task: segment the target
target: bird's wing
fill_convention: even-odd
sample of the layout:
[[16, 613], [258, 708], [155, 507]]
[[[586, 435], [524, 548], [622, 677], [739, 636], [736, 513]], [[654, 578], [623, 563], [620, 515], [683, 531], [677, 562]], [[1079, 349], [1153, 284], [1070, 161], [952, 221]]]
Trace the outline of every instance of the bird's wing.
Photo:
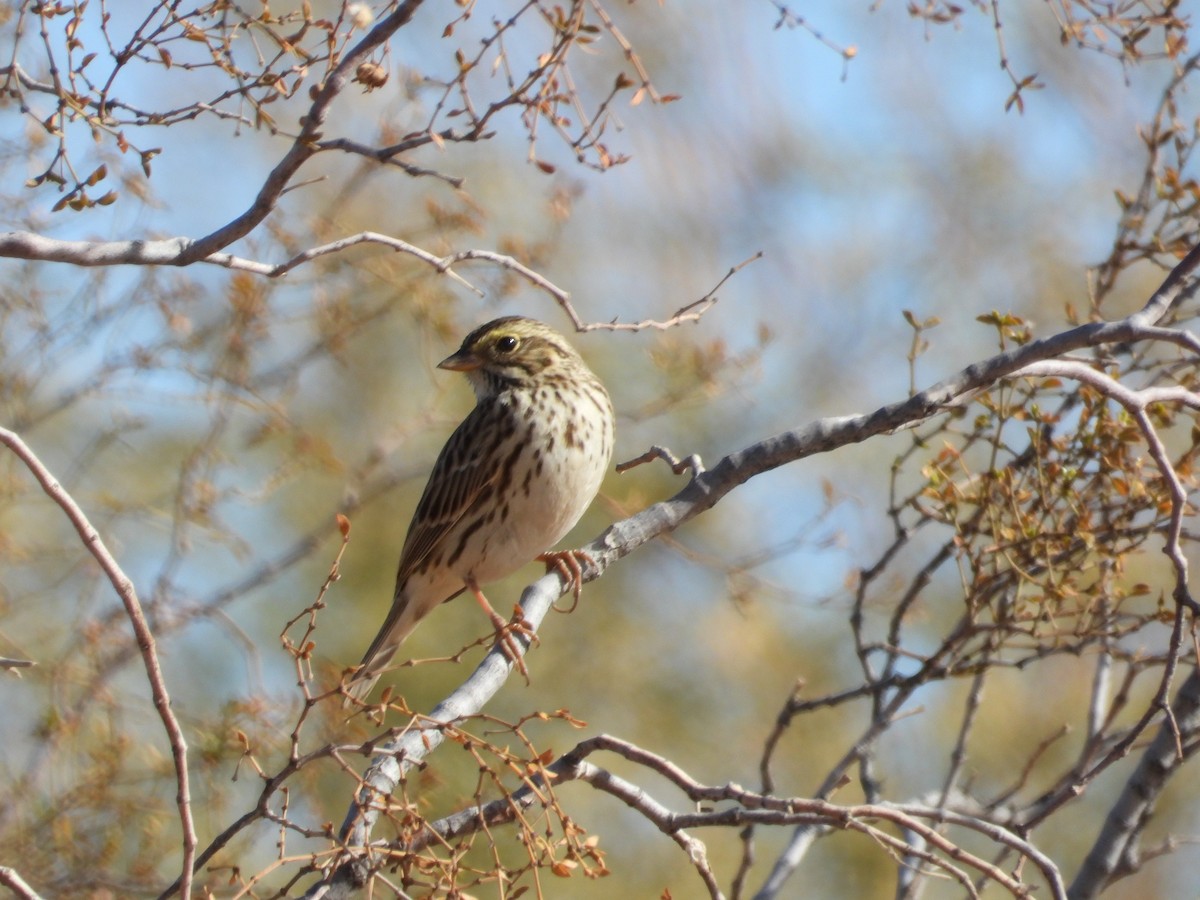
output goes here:
[[363, 658], [358, 670], [347, 683], [348, 695], [362, 699], [368, 694], [401, 643], [420, 619], [439, 603], [461, 593], [463, 586], [447, 597], [416, 598], [405, 590], [411, 575], [434, 553], [442, 554], [437, 565], [448, 565], [462, 548], [457, 545], [468, 536], [457, 527], [474, 507], [487, 504], [495, 492], [506, 462], [499, 454], [500, 447], [514, 432], [514, 425], [507, 418], [493, 419], [495, 408], [476, 406], [450, 437], [438, 457], [413, 517], [400, 558], [394, 600], [387, 617]]
[[484, 407], [476, 406], [450, 437], [438, 457], [412, 519], [401, 555], [397, 576], [397, 593], [413, 571], [438, 548], [444, 553], [441, 564], [446, 564], [456, 548], [442, 546], [455, 531], [456, 526], [473, 506], [485, 503], [493, 493], [502, 468], [496, 451], [510, 431], [491, 419]]

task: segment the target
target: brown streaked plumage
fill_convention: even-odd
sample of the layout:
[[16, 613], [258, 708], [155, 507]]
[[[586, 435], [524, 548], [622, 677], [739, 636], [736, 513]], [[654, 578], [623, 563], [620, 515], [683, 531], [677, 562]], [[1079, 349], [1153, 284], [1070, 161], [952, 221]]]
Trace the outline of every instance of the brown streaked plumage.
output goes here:
[[501, 633], [504, 620], [493, 612], [478, 587], [502, 578], [541, 555], [571, 529], [595, 497], [613, 451], [614, 417], [607, 391], [565, 339], [543, 323], [520, 317], [504, 317], [484, 324], [466, 337], [458, 351], [438, 364], [442, 368], [465, 373], [475, 392], [478, 403], [443, 446], [418, 504], [402, 550], [392, 608], [347, 686], [351, 698], [365, 698], [399, 647], [418, 622], [440, 604], [470, 588]]

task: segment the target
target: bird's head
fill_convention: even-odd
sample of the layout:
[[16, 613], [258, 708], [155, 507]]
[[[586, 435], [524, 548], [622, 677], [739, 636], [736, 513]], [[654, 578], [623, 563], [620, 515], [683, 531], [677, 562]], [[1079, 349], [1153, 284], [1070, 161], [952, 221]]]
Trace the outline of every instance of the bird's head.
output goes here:
[[541, 322], [524, 317], [510, 316], [496, 319], [477, 328], [465, 338], [459, 350], [438, 364], [439, 368], [466, 373], [478, 397], [490, 396], [507, 388], [534, 385], [568, 373], [583, 364], [580, 357], [561, 335]]

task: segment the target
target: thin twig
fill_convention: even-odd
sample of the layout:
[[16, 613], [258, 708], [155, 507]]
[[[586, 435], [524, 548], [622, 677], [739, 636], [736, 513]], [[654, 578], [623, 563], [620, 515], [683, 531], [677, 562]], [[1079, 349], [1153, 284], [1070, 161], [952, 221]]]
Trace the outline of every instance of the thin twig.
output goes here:
[[623, 473], [641, 465], [660, 459], [667, 463], [674, 474], [679, 475], [687, 471], [691, 473], [692, 478], [699, 476], [705, 471], [701, 458], [696, 454], [691, 454], [681, 460], [675, 457], [669, 449], [655, 444], [643, 454], [633, 459], [617, 464], [614, 470], [618, 473]]

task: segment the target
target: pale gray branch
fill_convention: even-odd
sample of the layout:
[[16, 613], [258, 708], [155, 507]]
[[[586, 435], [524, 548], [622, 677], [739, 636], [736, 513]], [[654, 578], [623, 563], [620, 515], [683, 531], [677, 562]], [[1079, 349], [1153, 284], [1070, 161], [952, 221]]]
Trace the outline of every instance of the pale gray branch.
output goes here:
[[1165, 720], [1111, 809], [1098, 836], [1068, 891], [1069, 900], [1089, 900], [1100, 895], [1126, 863], [1136, 856], [1136, 841], [1171, 776], [1177, 773], [1190, 755], [1180, 749], [1189, 747], [1194, 751], [1196, 738], [1200, 735], [1200, 669], [1193, 668], [1181, 686]]
[[42, 896], [26, 883], [14, 869], [6, 866], [0, 866], [0, 884], [10, 889], [16, 897], [22, 900], [42, 900]]
[[194, 241], [181, 237], [150, 240], [103, 241], [62, 240], [22, 231], [0, 232], [0, 257], [63, 263], [86, 267], [109, 266], [125, 264], [138, 265], [181, 265]]
[[[1027, 892], [1020, 882], [987, 861], [962, 849], [926, 823], [948, 824], [982, 834], [994, 842], [1013, 849], [1035, 863], [1049, 884], [1052, 897], [1066, 898], [1062, 879], [1053, 861], [1030, 843], [1002, 826], [969, 812], [921, 803], [840, 805], [820, 800], [778, 797], [746, 790], [735, 784], [712, 786], [702, 784], [666, 758], [607, 734], [587, 739], [546, 768], [545, 776], [492, 803], [470, 807], [429, 825], [426, 831], [392, 851], [414, 852], [428, 845], [436, 837], [445, 840], [514, 821], [518, 809], [525, 809], [537, 802], [537, 788], [558, 787], [572, 781], [583, 781], [625, 803], [682, 846], [713, 900], [724, 896], [709, 865], [705, 845], [687, 832], [702, 827], [743, 827], [748, 824], [787, 825], [806, 823], [826, 832], [832, 829], [858, 831], [894, 849], [949, 872], [972, 895], [976, 895], [970, 877], [950, 859], [971, 867], [1020, 897]], [[668, 778], [696, 808], [678, 813], [633, 782], [585, 759], [599, 752], [610, 752]], [[876, 819], [899, 825], [912, 837], [901, 840], [867, 823]], [[926, 849], [932, 843], [943, 856]]]
[[[272, 263], [224, 252], [223, 248], [245, 234], [233, 234], [233, 223], [201, 240], [182, 236], [158, 239], [109, 241], [62, 240], [24, 231], [0, 232], [0, 257], [95, 267], [130, 265], [178, 267], [201, 263], [278, 279], [306, 263], [363, 244], [377, 244], [415, 257], [479, 296], [485, 293], [453, 269], [457, 264], [472, 261], [485, 261], [514, 273], [553, 298], [575, 325], [576, 331], [666, 329], [698, 320], [717, 302], [714, 292], [688, 304], [664, 321], [649, 319], [631, 323], [585, 323], [572, 306], [570, 293], [512, 256], [488, 250], [468, 249], [440, 256], [396, 237], [366, 230], [303, 250], [281, 263]], [[269, 201], [260, 196], [259, 205], [265, 208], [255, 225], [259, 223], [288, 188], [284, 182]], [[760, 258], [761, 254], [731, 268], [721, 280], [721, 284], [750, 262]], [[212, 249], [203, 255], [196, 249], [201, 244]]]

